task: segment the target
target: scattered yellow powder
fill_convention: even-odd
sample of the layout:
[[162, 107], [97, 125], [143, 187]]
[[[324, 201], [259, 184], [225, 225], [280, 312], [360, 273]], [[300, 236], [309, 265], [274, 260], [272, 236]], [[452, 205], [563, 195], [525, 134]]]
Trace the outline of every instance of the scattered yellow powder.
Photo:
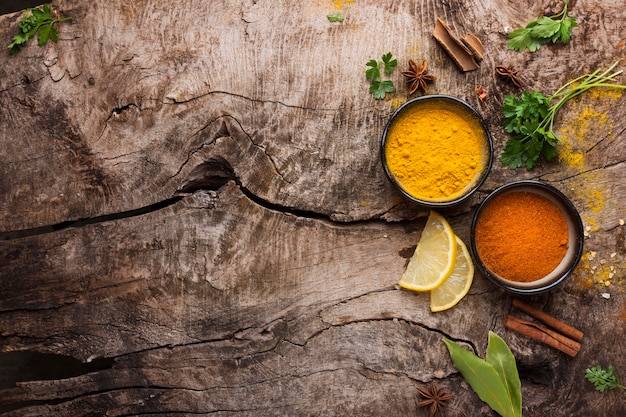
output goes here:
[[[342, 0], [335, 0], [334, 3], [334, 7], [338, 9], [339, 9], [343, 8], [344, 4], [344, 1]], [[353, 3], [354, 0], [345, 0], [345, 3]]]
[[593, 88], [577, 100], [573, 100], [567, 104], [573, 115], [564, 119], [559, 134], [561, 141], [558, 146], [559, 161], [577, 172], [577, 181], [571, 190], [573, 197], [582, 204], [581, 216], [588, 228], [585, 232], [585, 236], [589, 236], [590, 232], [598, 229], [598, 220], [594, 214], [601, 213], [610, 202], [606, 201], [607, 198], [613, 198], [600, 184], [607, 184], [603, 170], [591, 170], [586, 164], [586, 152], [595, 146], [600, 137], [604, 137], [608, 140], [616, 140], [612, 136], [612, 126], [606, 113], [597, 109], [609, 109], [614, 106], [616, 101], [621, 98], [623, 93], [622, 89], [606, 88]]
[[623, 90], [618, 88], [596, 88], [588, 90], [594, 99], [605, 99], [607, 98], [615, 100], [621, 98], [623, 94]]
[[399, 107], [407, 101], [406, 97], [394, 97], [391, 102], [392, 108], [395, 109], [399, 108]]
[[593, 189], [591, 190], [590, 191], [590, 197], [588, 201], [588, 207], [592, 212], [597, 213], [601, 211], [603, 209], [604, 205], [604, 198], [602, 194], [597, 189]]
[[624, 291], [626, 265], [623, 258], [615, 253], [607, 254], [602, 252], [592, 251], [584, 253], [579, 264], [573, 274], [574, 281], [586, 288], [595, 288], [604, 291], [609, 287], [617, 287]]
[[574, 150], [569, 142], [567, 142], [567, 138], [562, 138], [562, 142], [561, 146], [559, 150], [559, 160], [569, 166], [582, 169], [584, 166], [584, 153], [579, 150]]
[[595, 139], [595, 133], [599, 127], [606, 125], [607, 117], [606, 113], [601, 113], [586, 106], [582, 111], [579, 112], [576, 118], [567, 121], [560, 131], [561, 137], [561, 142], [559, 150], [559, 160], [569, 166], [581, 169], [585, 167], [584, 160], [584, 155], [585, 149], [592, 145], [592, 141], [587, 138], [591, 138]]
[[560, 132], [561, 142], [559, 146], [559, 160], [563, 163], [569, 166], [580, 169], [584, 168], [584, 152], [596, 143], [599, 130], [610, 137], [612, 133], [612, 125], [607, 123], [608, 119], [607, 114], [596, 110], [595, 107], [606, 107], [611, 105], [615, 101], [621, 98], [623, 92], [621, 89], [609, 88], [595, 88], [588, 91], [586, 98], [567, 104], [574, 110], [576, 117], [565, 120]]
[[[613, 128], [606, 114], [596, 109], [610, 108], [622, 95], [622, 90], [614, 89], [593, 89], [579, 101], [572, 101], [571, 108], [577, 116], [564, 121], [564, 125], [560, 133], [562, 141], [559, 150], [560, 161], [578, 172], [579, 181], [571, 191], [576, 199], [584, 204], [581, 211], [581, 216], [586, 225], [584, 233], [587, 241], [586, 245], [593, 245], [592, 233], [599, 230], [598, 219], [594, 215], [602, 212], [610, 202], [605, 199], [615, 198], [599, 185], [608, 183], [601, 170], [590, 170], [586, 165], [585, 152], [593, 147], [602, 136], [610, 140]], [[573, 275], [573, 279], [585, 288], [595, 288], [602, 292], [613, 291], [617, 288], [623, 292], [626, 291], [626, 264], [623, 255], [604, 248], [596, 248], [584, 254]]]

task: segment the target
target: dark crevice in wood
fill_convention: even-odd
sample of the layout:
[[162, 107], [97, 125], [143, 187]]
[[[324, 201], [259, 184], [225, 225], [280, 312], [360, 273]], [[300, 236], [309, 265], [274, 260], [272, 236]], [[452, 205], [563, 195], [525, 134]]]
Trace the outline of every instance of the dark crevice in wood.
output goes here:
[[[266, 209], [303, 218], [321, 220], [332, 223], [348, 223], [334, 221], [330, 215], [307, 210], [284, 206], [267, 200], [256, 195], [246, 187], [242, 183], [235, 175], [233, 168], [224, 158], [218, 156], [212, 158], [197, 166], [182, 183], [173, 197], [140, 208], [83, 219], [65, 221], [55, 224], [20, 230], [0, 232], [0, 241], [17, 239], [56, 232], [72, 228], [78, 228], [93, 224], [100, 223], [134, 217], [154, 212], [170, 206], [178, 202], [186, 196], [200, 190], [217, 190], [229, 181], [234, 180], [244, 195], [254, 203]], [[353, 224], [367, 223], [373, 221], [382, 221], [379, 216], [375, 218], [348, 222]]]
[[[126, 386], [122, 388], [109, 389], [97, 391], [86, 392], [82, 394], [65, 398], [25, 401], [6, 404], [0, 403], [0, 413], [31, 407], [42, 406], [54, 406], [82, 399], [84, 398], [102, 395], [113, 394], [117, 392], [128, 392], [133, 390], [156, 391], [171, 391], [173, 387], [151, 386]], [[202, 391], [200, 390], [194, 390], [186, 387], [184, 390], [193, 391]], [[87, 415], [106, 415], [104, 414], [95, 414], [91, 413]]]
[[37, 7], [38, 6], [43, 5], [46, 1], [38, 0], [5, 0], [0, 3], [0, 15], [5, 14], [11, 13], [23, 10], [27, 8]]
[[[86, 363], [80, 361], [72, 357], [58, 354], [50, 354], [31, 351], [13, 352], [0, 353], [0, 389], [14, 388], [20, 382], [66, 379], [112, 368], [116, 360], [108, 358], [98, 358]], [[30, 405], [44, 404], [50, 404], [50, 401], [41, 402], [17, 403], [8, 404], [0, 401], [0, 414]]]
[[121, 114], [126, 111], [132, 108], [137, 108], [138, 110], [138, 106], [137, 105], [133, 103], [131, 103], [113, 108], [110, 114], [113, 115], [117, 115]]
[[276, 203], [273, 203], [256, 195], [247, 188], [238, 180], [236, 182], [243, 194], [254, 203], [266, 209], [286, 214], [290, 214], [297, 217], [333, 222], [329, 215], [318, 213], [313, 211], [284, 206]]
[[[68, 229], [82, 227], [93, 224], [134, 217], [154, 212], [170, 206], [180, 201], [185, 196], [181, 195], [176, 195], [170, 198], [141, 208], [83, 219], [60, 222], [56, 224], [20, 230], [0, 232], [0, 241], [5, 240], [11, 240], [34, 236], [51, 233]], [[326, 215], [317, 213], [310, 211], [285, 207], [278, 204], [272, 203], [255, 195], [245, 187], [237, 180], [236, 181], [245, 196], [255, 203], [267, 209], [281, 212], [291, 214], [298, 217], [303, 217], [330, 221], [330, 217]], [[199, 191], [197, 187], [194, 191]]]
[[595, 148], [603, 143], [607, 140], [609, 140], [612, 138], [619, 138], [623, 137], [625, 132], [626, 132], [626, 128], [622, 128], [617, 134], [610, 133], [606, 135], [605, 135], [588, 148], [584, 150], [585, 154], [589, 153], [595, 149]]
[[90, 218], [60, 222], [56, 224], [14, 231], [0, 232], [0, 240], [11, 240], [55, 232], [71, 228], [79, 228], [87, 225], [133, 217], [157, 211], [170, 206], [176, 203], [184, 197], [176, 196], [141, 208], [115, 213], [107, 214]]
[[98, 371], [112, 368], [115, 359], [105, 358], [98, 358], [86, 363], [72, 357], [58, 354], [52, 354], [29, 351], [17, 351], [0, 353], [0, 368], [2, 377], [0, 379], [0, 388], [9, 388], [14, 387], [16, 382], [38, 381], [45, 380], [55, 380], [75, 377]]
[[29, 86], [30, 85], [35, 84], [47, 77], [47, 73], [45, 76], [40, 77], [36, 79], [31, 79], [26, 73], [22, 78], [20, 83], [18, 84], [11, 85], [5, 88], [0, 90], [0, 94], [8, 91], [14, 88], [21, 87]]
[[562, 183], [566, 181], [570, 180], [596, 172], [601, 172], [604, 170], [612, 168], [621, 165], [625, 163], [624, 161], [619, 161], [611, 163], [607, 163], [601, 166], [596, 166], [588, 168], [590, 169], [581, 170], [570, 175], [560, 178], [553, 178], [547, 179], [550, 177], [559, 173], [560, 172], [550, 172], [532, 179], [535, 179], [556, 182]]
[[196, 166], [178, 188], [176, 195], [183, 195], [195, 192], [201, 190], [209, 190], [219, 188], [229, 181], [236, 178], [233, 168], [222, 156], [216, 156], [208, 159], [204, 162]]
[[141, 111], [140, 107], [134, 103], [127, 103], [129, 104], [118, 106], [113, 108], [109, 114], [109, 115], [105, 121], [105, 127], [109, 121], [110, 121], [112, 117], [121, 115], [122, 114], [127, 111], [128, 111], [132, 108], [136, 109], [140, 111]]

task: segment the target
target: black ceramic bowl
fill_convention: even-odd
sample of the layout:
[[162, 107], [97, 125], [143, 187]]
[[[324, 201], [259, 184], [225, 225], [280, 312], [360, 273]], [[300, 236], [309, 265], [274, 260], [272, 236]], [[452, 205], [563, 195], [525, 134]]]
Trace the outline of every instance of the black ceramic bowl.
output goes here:
[[[526, 295], [537, 294], [551, 289], [561, 284], [573, 271], [579, 262], [583, 252], [583, 242], [584, 238], [582, 221], [574, 205], [556, 188], [546, 183], [532, 180], [523, 180], [514, 182], [501, 186], [488, 195], [476, 210], [471, 226], [470, 249], [476, 266], [487, 278], [500, 287], [512, 293]], [[492, 267], [486, 264], [485, 259], [489, 257], [485, 252], [484, 260], [476, 243], [478, 231], [476, 227], [482, 227], [480, 220], [486, 208], [497, 198], [507, 193], [525, 192], [534, 194], [545, 198], [554, 204], [563, 215], [567, 224], [567, 248], [561, 261], [552, 271], [537, 279], [527, 282], [509, 279], [494, 272]], [[524, 265], [522, 260], [524, 254], [518, 252], [516, 257], [519, 267]], [[516, 216], [516, 212], [508, 212], [510, 216]], [[533, 225], [525, 223], [524, 227], [535, 227]], [[497, 218], [493, 224], [498, 223]]]
[[[463, 100], [448, 95], [429, 95], [413, 99], [400, 106], [391, 116], [383, 132], [381, 144], [382, 163], [386, 173], [391, 182], [405, 197], [414, 202], [432, 208], [446, 207], [458, 204], [469, 198], [483, 183], [487, 177], [492, 165], [493, 155], [493, 147], [491, 135], [485, 122], [478, 112], [471, 106]], [[411, 112], [418, 112], [422, 109], [434, 105], [439, 106], [444, 110], [438, 113], [442, 115], [451, 113], [455, 118], [459, 116], [471, 126], [473, 130], [480, 139], [480, 151], [477, 156], [480, 162], [476, 171], [469, 183], [463, 184], [461, 189], [449, 195], [433, 198], [422, 196], [408, 190], [394, 173], [388, 162], [388, 141], [390, 130], [394, 124], [401, 116], [403, 117]], [[432, 184], [438, 184], [437, 174], [445, 175], [440, 166], [428, 167], [428, 174], [434, 174]], [[420, 164], [426, 157], [420, 152], [412, 152], [410, 161]], [[448, 139], [453, 147], [456, 143], [454, 135]], [[448, 158], [455, 158], [454, 152], [444, 156]], [[444, 117], [442, 125], [446, 125]]]

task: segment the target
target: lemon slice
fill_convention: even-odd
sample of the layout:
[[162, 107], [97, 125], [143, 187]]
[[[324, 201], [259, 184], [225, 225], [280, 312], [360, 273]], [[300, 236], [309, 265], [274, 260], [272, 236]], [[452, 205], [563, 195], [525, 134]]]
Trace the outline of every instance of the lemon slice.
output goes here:
[[449, 277], [445, 279], [442, 285], [432, 290], [430, 294], [430, 308], [432, 312], [437, 312], [449, 309], [455, 305], [466, 295], [470, 288], [473, 280], [474, 272], [474, 266], [471, 258], [466, 246], [461, 239], [455, 236], [457, 247], [457, 253], [455, 265], [453, 270]]
[[457, 245], [454, 232], [446, 220], [436, 212], [431, 211], [415, 251], [408, 265], [399, 282], [400, 287], [416, 291], [428, 291], [440, 286], [453, 271], [456, 259]]

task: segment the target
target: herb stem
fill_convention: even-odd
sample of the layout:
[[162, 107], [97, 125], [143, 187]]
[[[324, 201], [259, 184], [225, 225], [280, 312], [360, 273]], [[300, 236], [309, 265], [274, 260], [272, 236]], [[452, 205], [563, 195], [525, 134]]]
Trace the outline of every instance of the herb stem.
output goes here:
[[556, 90], [551, 96], [544, 96], [541, 92], [522, 93], [519, 99], [515, 95], [507, 96], [502, 109], [506, 119], [505, 128], [512, 136], [506, 144], [501, 160], [512, 168], [516, 168], [525, 163], [527, 169], [531, 169], [536, 163], [540, 154], [548, 161], [556, 156], [557, 151], [554, 145], [560, 141], [554, 130], [554, 121], [559, 110], [571, 99], [593, 88], [603, 88], [626, 89], [626, 85], [618, 83], [616, 79], [623, 71], [614, 71], [621, 60], [618, 60], [605, 70], [598, 69], [589, 74], [583, 75], [569, 81]]
[[[550, 105], [548, 117], [539, 125], [538, 129], [548, 126], [550, 130], [553, 130], [554, 120], [556, 114], [567, 101], [587, 91], [592, 88], [602, 87], [613, 88], [626, 89], [626, 85], [614, 83], [614, 79], [624, 71], [618, 71], [608, 75], [619, 63], [619, 59], [607, 69], [602, 74], [598, 75], [599, 69], [590, 74], [584, 75], [568, 82], [558, 89], [552, 96], [548, 97], [549, 102], [561, 97], [557, 104]], [[576, 85], [580, 80], [584, 80], [580, 84]]]
[[554, 19], [557, 18], [561, 18], [561, 20], [564, 18], [567, 13], [569, 0], [565, 0], [563, 8], [561, 12], [550, 17]]

